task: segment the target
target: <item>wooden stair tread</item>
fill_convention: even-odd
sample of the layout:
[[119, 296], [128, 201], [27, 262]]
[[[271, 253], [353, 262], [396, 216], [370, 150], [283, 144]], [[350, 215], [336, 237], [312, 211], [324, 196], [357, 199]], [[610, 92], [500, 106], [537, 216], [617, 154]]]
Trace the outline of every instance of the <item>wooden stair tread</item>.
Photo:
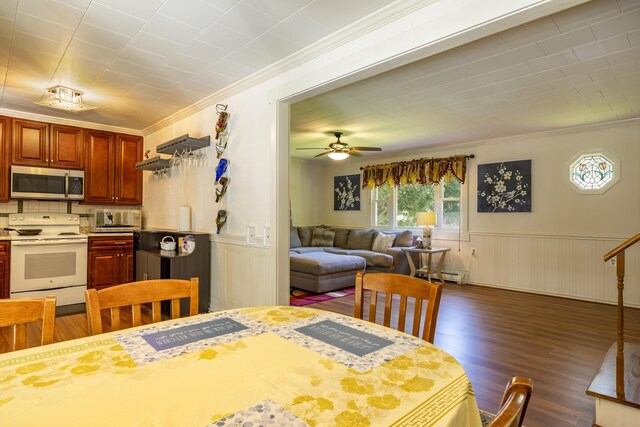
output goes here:
[[624, 342], [624, 365], [625, 369], [624, 376], [625, 381], [624, 388], [625, 393], [623, 397], [616, 394], [616, 355], [617, 347], [615, 343], [610, 347], [602, 363], [598, 372], [593, 379], [586, 393], [591, 396], [607, 400], [640, 409], [640, 344]]

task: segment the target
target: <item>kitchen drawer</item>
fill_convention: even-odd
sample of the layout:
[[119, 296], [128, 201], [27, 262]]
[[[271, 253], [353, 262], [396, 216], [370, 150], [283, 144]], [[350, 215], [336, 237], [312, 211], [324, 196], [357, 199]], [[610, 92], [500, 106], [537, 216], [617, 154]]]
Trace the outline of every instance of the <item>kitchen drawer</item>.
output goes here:
[[0, 256], [8, 256], [10, 252], [10, 241], [0, 241]]
[[88, 243], [88, 250], [100, 250], [121, 249], [125, 250], [128, 249], [133, 250], [133, 237], [90, 237]]

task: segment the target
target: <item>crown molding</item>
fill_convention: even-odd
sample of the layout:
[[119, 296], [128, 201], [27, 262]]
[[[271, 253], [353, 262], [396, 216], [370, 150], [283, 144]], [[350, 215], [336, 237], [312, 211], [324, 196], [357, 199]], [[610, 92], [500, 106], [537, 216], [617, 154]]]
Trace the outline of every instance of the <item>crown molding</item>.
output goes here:
[[292, 54], [228, 86], [142, 130], [142, 135], [147, 135], [168, 126], [178, 120], [185, 118], [259, 84], [311, 60], [342, 45], [360, 37], [426, 6], [438, 0], [404, 0], [395, 2], [361, 19], [350, 25], [331, 34], [307, 47]]
[[140, 130], [101, 124], [97, 123], [78, 120], [62, 118], [33, 113], [19, 111], [2, 108], [0, 108], [0, 115], [9, 116], [9, 117], [25, 119], [50, 123], [100, 130], [119, 133], [138, 135], [143, 135]]

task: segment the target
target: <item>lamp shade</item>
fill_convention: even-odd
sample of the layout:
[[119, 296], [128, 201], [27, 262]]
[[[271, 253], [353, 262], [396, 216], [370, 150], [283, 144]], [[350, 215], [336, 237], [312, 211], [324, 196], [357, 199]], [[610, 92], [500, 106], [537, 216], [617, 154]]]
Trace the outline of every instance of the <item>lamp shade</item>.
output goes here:
[[428, 211], [426, 212], [417, 212], [416, 217], [416, 225], [421, 226], [431, 226], [436, 224], [436, 213], [432, 211]]
[[334, 160], [342, 160], [347, 158], [348, 156], [349, 158], [349, 154], [345, 152], [332, 152], [328, 154], [328, 157]]

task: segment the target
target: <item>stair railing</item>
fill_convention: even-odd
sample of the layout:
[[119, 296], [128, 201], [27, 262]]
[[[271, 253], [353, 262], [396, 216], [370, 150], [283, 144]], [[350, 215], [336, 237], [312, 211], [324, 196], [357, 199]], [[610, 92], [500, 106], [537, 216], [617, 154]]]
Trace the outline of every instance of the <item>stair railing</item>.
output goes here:
[[616, 260], [617, 290], [618, 290], [617, 307], [617, 342], [616, 365], [616, 393], [620, 399], [624, 399], [624, 312], [623, 295], [624, 285], [625, 263], [625, 250], [640, 241], [640, 232], [604, 255], [604, 261], [607, 262], [615, 256]]

